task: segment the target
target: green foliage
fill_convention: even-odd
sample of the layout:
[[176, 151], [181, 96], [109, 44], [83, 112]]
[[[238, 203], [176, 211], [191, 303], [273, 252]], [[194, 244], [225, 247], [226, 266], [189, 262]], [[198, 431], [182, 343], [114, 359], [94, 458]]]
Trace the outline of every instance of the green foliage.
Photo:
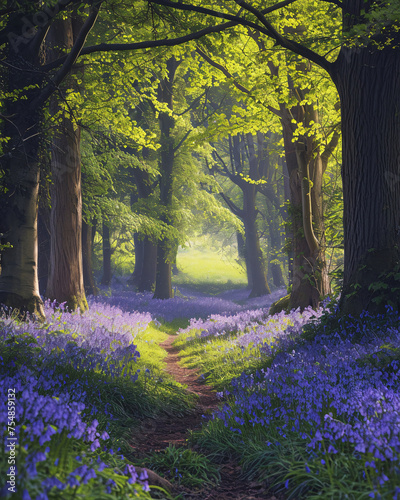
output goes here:
[[153, 452], [145, 461], [148, 467], [155, 471], [160, 473], [168, 479], [187, 487], [198, 488], [206, 484], [215, 484], [219, 482], [220, 476], [218, 470], [207, 457], [190, 449], [170, 445], [160, 452]]
[[395, 308], [398, 308], [398, 302], [394, 298], [398, 296], [400, 292], [400, 265], [398, 262], [393, 268], [393, 270], [387, 273], [380, 273], [378, 281], [374, 281], [369, 284], [368, 290], [372, 292], [373, 297], [371, 300], [378, 305], [388, 305]]

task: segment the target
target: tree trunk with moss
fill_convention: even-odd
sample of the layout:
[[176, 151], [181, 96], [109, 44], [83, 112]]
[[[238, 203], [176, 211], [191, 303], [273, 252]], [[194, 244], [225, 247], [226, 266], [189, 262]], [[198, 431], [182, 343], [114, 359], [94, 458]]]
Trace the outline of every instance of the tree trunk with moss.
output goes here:
[[322, 298], [331, 292], [325, 257], [325, 232], [323, 214], [323, 201], [322, 184], [323, 174], [327, 167], [329, 157], [337, 144], [339, 136], [335, 133], [331, 141], [321, 154], [319, 145], [312, 137], [302, 136], [294, 139], [295, 126], [292, 122], [293, 117], [300, 122], [304, 121], [306, 127], [311, 121], [318, 122], [318, 117], [313, 104], [299, 104], [289, 110], [281, 106], [283, 132], [286, 163], [289, 175], [290, 197], [290, 207], [293, 260], [293, 275], [292, 290], [290, 296], [290, 308], [298, 308], [302, 310], [309, 306], [317, 309]]

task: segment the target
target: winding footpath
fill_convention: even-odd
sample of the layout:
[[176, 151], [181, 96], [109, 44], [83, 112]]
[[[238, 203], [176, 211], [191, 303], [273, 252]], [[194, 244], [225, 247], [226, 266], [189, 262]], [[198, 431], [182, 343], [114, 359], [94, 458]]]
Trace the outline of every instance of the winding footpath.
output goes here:
[[[188, 391], [194, 393], [199, 397], [198, 402], [193, 413], [178, 418], [173, 415], [167, 415], [156, 420], [150, 419], [144, 422], [141, 428], [140, 437], [136, 442], [136, 448], [143, 456], [154, 451], [160, 451], [172, 444], [177, 447], [185, 446], [188, 431], [200, 428], [202, 423], [217, 409], [219, 402], [213, 389], [199, 380], [199, 375], [196, 370], [179, 366], [179, 350], [172, 345], [177, 335], [169, 335], [168, 339], [159, 345], [168, 353], [165, 359], [166, 365], [166, 370], [178, 382], [186, 386]], [[265, 484], [245, 482], [239, 479], [241, 467], [234, 463], [225, 463], [220, 468], [221, 480], [218, 486], [211, 487], [207, 486], [200, 490], [191, 490], [182, 486], [177, 487], [174, 493], [180, 493], [183, 500], [282, 500], [280, 496], [269, 494]]]

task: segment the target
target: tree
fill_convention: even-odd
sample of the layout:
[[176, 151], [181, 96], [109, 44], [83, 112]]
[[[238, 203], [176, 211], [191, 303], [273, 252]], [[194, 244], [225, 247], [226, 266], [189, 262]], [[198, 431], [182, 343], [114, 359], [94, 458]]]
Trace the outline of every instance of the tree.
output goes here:
[[[59, 89], [58, 97], [52, 96], [50, 107], [56, 127], [52, 140], [51, 169], [52, 176], [51, 193], [50, 238], [51, 244], [49, 274], [46, 290], [46, 296], [60, 303], [65, 302], [69, 310], [81, 309], [82, 312], [88, 307], [85, 294], [83, 271], [82, 248], [82, 205], [81, 182], [81, 162], [80, 145], [81, 131], [65, 101], [67, 92], [73, 90], [79, 91], [72, 75], [64, 81], [65, 87]], [[65, 49], [71, 49], [82, 27], [83, 22], [74, 12], [69, 19], [55, 21], [50, 28], [46, 41], [50, 61], [60, 57]]]
[[[264, 149], [264, 134], [258, 132], [255, 142], [252, 133], [229, 136], [229, 160], [228, 165], [215, 149], [215, 155], [216, 165], [220, 164], [219, 173], [226, 176], [242, 191], [242, 208], [238, 207], [223, 191], [221, 195], [233, 213], [243, 221], [245, 232], [245, 254], [249, 285], [251, 286], [250, 297], [262, 296], [270, 292], [266, 277], [266, 267], [260, 245], [257, 223], [258, 211], [256, 205], [257, 183], [264, 175], [265, 162]], [[248, 162], [248, 168], [245, 167]]]
[[[174, 127], [174, 119], [171, 115], [173, 108], [173, 88], [176, 71], [179, 65], [179, 61], [173, 56], [167, 62], [167, 75], [159, 82], [158, 91], [158, 102], [167, 104], [167, 110], [163, 111], [159, 113], [160, 132], [161, 133], [160, 142], [161, 146], [160, 155], [160, 178], [159, 182], [161, 209], [162, 209], [161, 220], [167, 224], [172, 224], [170, 209], [171, 211], [173, 192], [173, 174], [175, 151], [174, 139], [172, 135], [172, 130]], [[172, 248], [171, 241], [165, 237], [159, 243], [157, 257], [156, 285], [154, 298], [165, 299], [172, 297], [171, 271]]]
[[[150, 235], [141, 235], [137, 232], [134, 236], [135, 258], [135, 266], [132, 278], [132, 282], [137, 288], [139, 292], [152, 291], [156, 281], [157, 261], [157, 242], [152, 239]], [[138, 199], [142, 200], [149, 200], [155, 187], [149, 173], [138, 168], [133, 168], [133, 176], [137, 187]]]
[[[398, 83], [400, 68], [398, 16], [400, 7], [391, 2], [370, 0], [324, 0], [303, 5], [295, 0], [285, 0], [261, 9], [256, 3], [243, 0], [234, 0], [239, 9], [238, 14], [232, 14], [232, 2], [219, 2], [219, 10], [209, 6], [170, 2], [166, 0], [151, 0], [152, 5], [160, 5], [169, 9], [190, 11], [222, 19], [227, 22], [257, 30], [278, 45], [315, 63], [327, 72], [337, 87], [341, 103], [343, 146], [342, 178], [343, 182], [345, 256], [343, 287], [340, 306], [342, 313], [360, 314], [363, 309], [371, 311], [382, 310], [382, 306], [390, 300], [400, 308], [400, 295], [389, 297], [397, 288], [392, 270], [399, 267], [400, 251], [400, 234], [398, 223], [400, 216], [399, 152], [400, 146], [397, 132], [400, 124]], [[337, 30], [339, 32], [339, 15], [342, 14], [341, 35], [338, 41], [331, 32], [328, 36], [332, 42], [327, 58], [315, 50], [316, 43], [312, 36], [286, 36], [273, 25], [280, 22], [276, 12], [282, 12], [284, 8], [294, 20], [299, 15], [310, 26], [317, 18], [320, 26], [324, 23], [329, 26], [332, 19], [338, 21]], [[377, 296], [377, 289], [382, 290], [382, 282], [388, 293], [386, 297]], [[340, 50], [335, 50], [335, 43], [340, 44]], [[321, 43], [320, 50], [326, 48]]]
[[[327, 130], [319, 124], [318, 111], [319, 105], [313, 104], [312, 100], [325, 101], [322, 97], [319, 86], [310, 85], [311, 73], [310, 64], [301, 64], [295, 56], [289, 57], [273, 54], [273, 60], [266, 58], [267, 46], [256, 31], [249, 31], [249, 35], [256, 44], [259, 50], [254, 58], [254, 46], [246, 41], [247, 52], [239, 42], [234, 45], [240, 47], [240, 53], [246, 55], [244, 67], [253, 66], [255, 75], [240, 74], [238, 82], [224, 65], [216, 61], [215, 56], [221, 61], [221, 54], [214, 54], [214, 59], [200, 50], [205, 60], [231, 80], [232, 86], [247, 96], [244, 112], [237, 108], [230, 118], [231, 125], [237, 127], [240, 119], [246, 128], [255, 127], [261, 116], [266, 120], [261, 126], [266, 129], [275, 130], [274, 119], [279, 118], [283, 132], [283, 142], [286, 160], [285, 166], [290, 167], [290, 182], [287, 187], [287, 194], [290, 205], [291, 230], [290, 241], [286, 245], [292, 255], [290, 262], [291, 272], [291, 285], [290, 304], [291, 308], [318, 307], [320, 301], [329, 291], [329, 282], [325, 260], [325, 231], [323, 217], [322, 180], [331, 154], [338, 141], [339, 136], [334, 129]], [[270, 205], [285, 218], [280, 199], [271, 184], [271, 179], [262, 178], [257, 189], [264, 194]], [[275, 98], [263, 99], [255, 85], [260, 85], [260, 59], [268, 69], [262, 85], [268, 85], [268, 95]], [[283, 284], [279, 263], [273, 259], [272, 269], [276, 283]], [[271, 223], [269, 232], [275, 246], [279, 239], [276, 228]], [[266, 177], [270, 176], [269, 155], [265, 154], [263, 171]], [[233, 42], [223, 49], [235, 58], [235, 51], [230, 48]], [[332, 107], [334, 115], [330, 121], [335, 118], [336, 111]], [[263, 106], [267, 112], [262, 113]], [[303, 31], [301, 27], [295, 31]], [[253, 101], [257, 101], [256, 108]]]
[[[4, 212], [1, 229], [11, 246], [5, 249], [2, 256], [2, 272], [0, 278], [0, 302], [22, 311], [29, 311], [39, 317], [44, 317], [42, 302], [39, 294], [37, 268], [37, 206], [39, 179], [39, 152], [44, 105], [68, 73], [76, 59], [98, 15], [98, 6], [94, 7], [80, 33], [79, 39], [67, 57], [65, 64], [49, 82], [46, 78], [46, 71], [39, 71], [42, 66], [41, 48], [48, 31], [48, 23], [34, 31], [35, 25], [27, 26], [32, 30], [27, 32], [26, 23], [28, 18], [36, 13], [36, 5], [24, 0], [15, 3], [15, 9], [10, 12], [5, 26], [0, 33], [0, 43], [4, 46], [5, 84], [9, 97], [4, 100], [3, 133], [7, 140], [1, 166], [4, 173], [3, 180], [2, 204]], [[72, 2], [59, 2], [61, 9]], [[48, 15], [46, 19], [50, 22], [54, 16]], [[20, 33], [28, 34], [24, 38]], [[20, 14], [27, 13], [27, 18]]]

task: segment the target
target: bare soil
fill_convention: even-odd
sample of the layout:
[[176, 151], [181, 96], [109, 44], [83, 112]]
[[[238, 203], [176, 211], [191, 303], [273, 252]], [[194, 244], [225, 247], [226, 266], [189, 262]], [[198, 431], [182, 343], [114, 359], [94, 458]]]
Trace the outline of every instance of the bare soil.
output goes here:
[[[144, 457], [149, 453], [162, 450], [172, 444], [177, 447], [185, 446], [188, 430], [198, 429], [218, 406], [218, 401], [215, 391], [209, 386], [204, 384], [199, 378], [199, 374], [194, 370], [179, 365], [179, 350], [172, 345], [177, 336], [170, 335], [168, 339], [160, 345], [167, 351], [166, 364], [166, 371], [180, 383], [187, 386], [187, 390], [198, 395], [198, 403], [193, 413], [178, 418], [173, 415], [166, 415], [157, 419], [149, 419], [143, 422], [140, 432], [134, 439], [137, 456]], [[284, 498], [268, 493], [267, 484], [254, 482], [249, 483], [240, 479], [241, 467], [234, 463], [225, 463], [220, 467], [221, 481], [218, 486], [211, 487], [207, 486], [200, 490], [191, 490], [182, 486], [177, 486], [177, 492], [181, 494], [182, 499], [189, 500], [280, 500]]]

